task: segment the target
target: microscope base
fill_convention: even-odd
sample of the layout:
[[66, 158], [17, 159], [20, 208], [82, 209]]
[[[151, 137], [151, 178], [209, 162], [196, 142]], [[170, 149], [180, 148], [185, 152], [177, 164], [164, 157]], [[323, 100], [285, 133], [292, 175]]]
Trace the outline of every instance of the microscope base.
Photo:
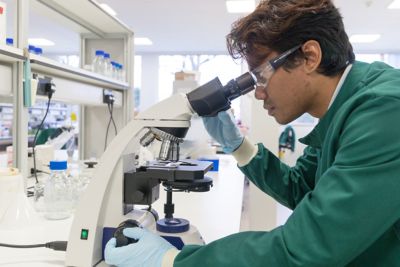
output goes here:
[[184, 245], [204, 245], [205, 243], [200, 233], [196, 227], [192, 225], [190, 225], [189, 230], [185, 232], [181, 233], [166, 233], [157, 231], [156, 233], [161, 236], [173, 245], [178, 249], [181, 250]]

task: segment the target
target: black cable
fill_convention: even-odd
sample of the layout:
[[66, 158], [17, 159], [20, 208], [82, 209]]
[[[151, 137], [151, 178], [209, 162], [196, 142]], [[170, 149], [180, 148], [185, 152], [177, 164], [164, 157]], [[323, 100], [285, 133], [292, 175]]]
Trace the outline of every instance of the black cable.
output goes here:
[[67, 247], [67, 241], [52, 241], [54, 242], [49, 242], [42, 244], [21, 245], [10, 244], [0, 243], [1, 248], [2, 247], [15, 248], [42, 248], [40, 247], [49, 248], [58, 251], [66, 251]]
[[[112, 101], [109, 107], [109, 110], [112, 122], [114, 127], [115, 133], [116, 136], [118, 132], [117, 133], [117, 129], [116, 124], [113, 117], [113, 104], [114, 102]], [[110, 107], [111, 105], [111, 109]]]
[[113, 102], [115, 101], [111, 101], [107, 103], [108, 108], [110, 116], [110, 119], [109, 119], [106, 131], [106, 135], [105, 140], [104, 150], [106, 150], [107, 144], [107, 140], [108, 138], [109, 128], [112, 121], [114, 127], [115, 133], [116, 136], [118, 134], [116, 124], [113, 117]]
[[[107, 142], [109, 129], [111, 122], [111, 117], [110, 115], [110, 119], [109, 119], [106, 131], [105, 141], [104, 150], [105, 151], [107, 146]], [[108, 102], [107, 106], [108, 105], [109, 112], [110, 110], [110, 106], [109, 106], [110, 104]]]
[[36, 161], [35, 148], [38, 134], [43, 126], [45, 120], [48, 114], [49, 110], [50, 102], [51, 102], [51, 98], [52, 94], [49, 94], [48, 96], [48, 100], [46, 112], [35, 134], [35, 135], [32, 148], [33, 155], [34, 171], [34, 175], [36, 182], [37, 184], [38, 182], [37, 174]]

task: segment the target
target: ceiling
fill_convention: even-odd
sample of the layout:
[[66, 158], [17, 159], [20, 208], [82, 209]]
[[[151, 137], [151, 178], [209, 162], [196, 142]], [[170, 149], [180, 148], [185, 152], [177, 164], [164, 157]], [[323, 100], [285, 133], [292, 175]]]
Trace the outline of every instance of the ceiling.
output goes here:
[[[225, 36], [229, 31], [232, 23], [244, 14], [227, 14], [224, 0], [100, 0], [96, 1], [106, 3], [117, 12], [117, 17], [132, 29], [137, 37], [149, 37], [153, 42], [153, 46], [135, 46], [135, 54], [150, 53], [226, 53]], [[333, 0], [343, 15], [345, 26], [349, 36], [353, 34], [381, 34], [381, 38], [376, 42], [369, 44], [354, 44], [355, 52], [362, 53], [400, 52], [400, 34], [395, 34], [400, 27], [400, 10], [390, 10], [386, 8], [393, 0]], [[68, 52], [73, 53], [79, 51], [79, 36], [71, 31], [67, 31], [45, 19], [38, 13], [33, 12], [30, 19], [31, 25], [31, 37], [44, 37], [48, 36], [58, 45], [46, 49], [52, 52]]]

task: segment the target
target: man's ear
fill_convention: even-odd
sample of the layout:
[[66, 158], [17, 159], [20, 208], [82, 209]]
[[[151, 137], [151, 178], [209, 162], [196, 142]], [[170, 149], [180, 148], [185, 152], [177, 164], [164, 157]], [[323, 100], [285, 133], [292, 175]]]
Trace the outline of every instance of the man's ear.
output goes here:
[[320, 64], [322, 56], [322, 51], [318, 41], [313, 40], [309, 40], [303, 44], [302, 48], [301, 48], [305, 56], [304, 66], [306, 73], [311, 73], [317, 70]]

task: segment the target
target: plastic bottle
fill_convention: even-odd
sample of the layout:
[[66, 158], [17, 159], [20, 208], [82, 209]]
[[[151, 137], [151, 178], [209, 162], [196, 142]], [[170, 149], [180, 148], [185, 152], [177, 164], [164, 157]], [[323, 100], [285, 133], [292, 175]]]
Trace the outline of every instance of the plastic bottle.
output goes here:
[[116, 80], [120, 81], [121, 76], [120, 75], [120, 65], [117, 61], [116, 63], [115, 68], [116, 69], [115, 78]]
[[116, 80], [118, 79], [117, 74], [117, 68], [116, 64], [118, 64], [114, 61], [111, 61], [112, 69], [112, 71], [111, 78]]
[[47, 219], [54, 220], [65, 219], [71, 216], [72, 203], [72, 186], [66, 172], [67, 168], [67, 161], [50, 161], [50, 178], [46, 181], [44, 191], [45, 216]]
[[110, 58], [110, 54], [108, 53], [104, 53], [104, 75], [110, 78], [112, 78], [112, 72], [113, 72]]
[[121, 64], [120, 65], [120, 81], [124, 82], [126, 81], [125, 74], [126, 76], [124, 66]]
[[42, 55], [43, 53], [43, 52], [42, 48], [36, 47], [35, 46], [34, 53], [37, 55]]
[[29, 53], [35, 53], [35, 46], [31, 45], [29, 45], [28, 48]]
[[117, 64], [117, 80], [120, 81], [122, 80], [122, 76], [121, 73], [122, 69], [122, 65], [118, 63]]
[[13, 38], [6, 38], [6, 45], [11, 46], [15, 45], [14, 44]]
[[102, 74], [104, 73], [104, 67], [103, 69], [104, 63], [103, 55], [104, 57], [104, 51], [102, 50], [96, 50], [94, 59], [93, 60], [92, 64], [93, 70], [95, 73]]

